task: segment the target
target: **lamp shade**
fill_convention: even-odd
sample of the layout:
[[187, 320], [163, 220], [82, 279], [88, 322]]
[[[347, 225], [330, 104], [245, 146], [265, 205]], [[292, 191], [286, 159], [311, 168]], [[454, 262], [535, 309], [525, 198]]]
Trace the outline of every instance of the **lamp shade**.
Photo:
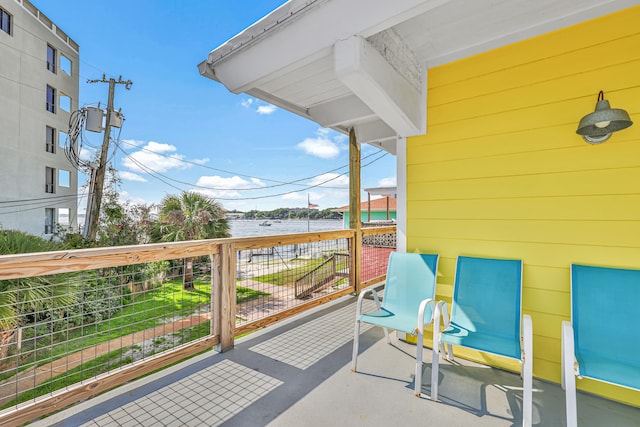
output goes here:
[[608, 135], [614, 132], [627, 128], [633, 124], [627, 112], [622, 109], [612, 109], [608, 101], [604, 99], [604, 95], [601, 90], [599, 96], [596, 106], [595, 111], [583, 117], [580, 121], [576, 133], [585, 137], [589, 137], [594, 140], [604, 140], [608, 139]]

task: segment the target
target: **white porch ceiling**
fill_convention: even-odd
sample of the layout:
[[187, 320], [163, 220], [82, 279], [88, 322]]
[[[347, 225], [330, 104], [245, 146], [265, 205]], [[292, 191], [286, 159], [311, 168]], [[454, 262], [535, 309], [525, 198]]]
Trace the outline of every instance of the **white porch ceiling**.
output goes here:
[[343, 133], [354, 127], [359, 141], [375, 145], [395, 154], [396, 138], [426, 133], [426, 80], [429, 68], [552, 31], [638, 4], [636, 0], [304, 0], [291, 0], [244, 31], [210, 52], [199, 68], [200, 74], [221, 83], [233, 93], [245, 93]]

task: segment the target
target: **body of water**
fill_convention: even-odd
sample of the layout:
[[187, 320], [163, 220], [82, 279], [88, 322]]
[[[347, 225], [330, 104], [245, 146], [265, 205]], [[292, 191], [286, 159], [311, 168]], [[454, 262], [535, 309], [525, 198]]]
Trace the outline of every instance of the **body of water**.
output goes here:
[[[303, 233], [308, 231], [315, 232], [321, 231], [342, 230], [343, 226], [342, 220], [281, 220], [230, 220], [229, 224], [232, 237], [244, 237], [287, 234]], [[271, 225], [259, 225], [266, 222]]]

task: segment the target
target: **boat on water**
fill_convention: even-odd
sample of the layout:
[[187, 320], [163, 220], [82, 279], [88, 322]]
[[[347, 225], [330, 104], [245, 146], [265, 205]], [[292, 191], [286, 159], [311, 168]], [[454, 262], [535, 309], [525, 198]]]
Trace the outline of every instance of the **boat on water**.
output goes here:
[[265, 222], [259, 223], [259, 226], [271, 226], [271, 223], [267, 221], [263, 221]]

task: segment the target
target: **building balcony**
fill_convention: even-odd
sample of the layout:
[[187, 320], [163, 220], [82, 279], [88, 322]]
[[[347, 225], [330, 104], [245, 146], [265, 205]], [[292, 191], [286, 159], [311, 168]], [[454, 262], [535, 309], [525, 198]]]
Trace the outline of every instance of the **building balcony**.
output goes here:
[[[353, 230], [240, 239], [232, 239], [9, 256], [0, 257], [0, 271], [6, 287], [10, 281], [23, 280], [22, 285], [48, 291], [49, 303], [64, 291], [75, 294], [73, 305], [34, 304], [31, 312], [17, 305], [15, 329], [4, 328], [3, 367], [0, 391], [4, 408], [0, 416], [1, 425], [19, 425], [35, 420], [35, 426], [234, 425], [242, 426], [341, 425], [467, 425], [508, 426], [521, 424], [521, 380], [517, 374], [458, 359], [455, 364], [441, 364], [440, 403], [413, 396], [415, 346], [396, 339], [390, 347], [379, 328], [362, 328], [358, 373], [350, 370], [355, 311], [354, 293], [365, 285], [382, 287], [388, 248], [362, 248]], [[578, 405], [580, 426], [633, 426], [640, 417], [640, 409], [579, 392]], [[564, 426], [564, 393], [558, 385], [534, 379], [534, 426]], [[311, 294], [296, 298], [296, 280], [317, 271]], [[424, 350], [423, 397], [430, 394], [430, 351]], [[326, 279], [329, 264], [335, 273], [335, 281]], [[185, 287], [185, 280], [192, 271], [193, 284]], [[346, 258], [331, 259], [335, 253], [349, 254]], [[394, 230], [380, 228], [376, 233], [387, 234]]]

